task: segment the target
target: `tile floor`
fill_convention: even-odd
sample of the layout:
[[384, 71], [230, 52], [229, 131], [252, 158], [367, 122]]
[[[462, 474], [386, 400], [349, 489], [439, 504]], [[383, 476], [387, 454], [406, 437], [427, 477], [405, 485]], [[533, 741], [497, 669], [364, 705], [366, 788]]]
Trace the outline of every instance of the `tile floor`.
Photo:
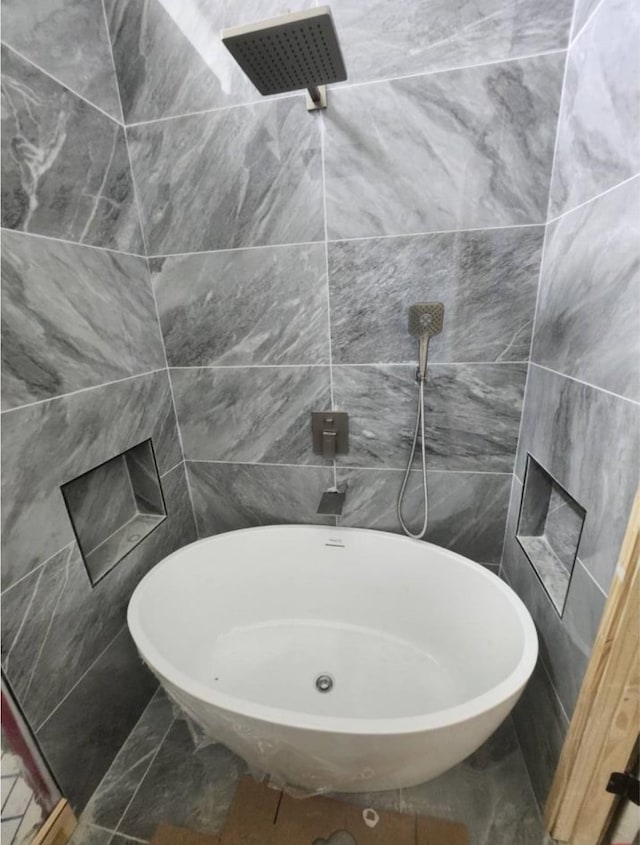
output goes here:
[[[182, 719], [175, 719], [171, 706], [162, 693], [158, 691], [105, 776], [82, 816], [71, 845], [133, 845], [132, 840], [148, 842], [160, 821], [164, 821], [206, 833], [218, 833], [221, 829], [238, 780], [245, 772], [245, 764], [223, 746], [212, 745], [196, 750], [187, 725]], [[345, 800], [376, 808], [436, 815], [464, 822], [470, 830], [472, 845], [541, 845], [544, 841], [539, 815], [514, 729], [509, 719], [485, 745], [465, 761], [435, 780], [414, 788], [387, 792], [344, 796]]]

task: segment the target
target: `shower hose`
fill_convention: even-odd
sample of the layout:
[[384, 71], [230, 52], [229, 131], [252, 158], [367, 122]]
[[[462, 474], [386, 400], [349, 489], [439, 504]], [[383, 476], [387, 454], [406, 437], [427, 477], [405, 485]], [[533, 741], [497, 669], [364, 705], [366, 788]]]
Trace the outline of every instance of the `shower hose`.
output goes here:
[[[426, 533], [428, 522], [428, 501], [425, 438], [424, 405], [424, 388], [425, 380], [419, 376], [418, 403], [413, 441], [404, 477], [397, 502], [397, 513], [400, 524], [406, 535], [415, 539], [422, 539]], [[421, 455], [424, 508], [424, 518], [422, 527], [418, 533], [413, 533], [408, 527], [403, 518], [402, 511], [403, 502], [417, 446], [417, 442], [419, 433], [421, 442]]]

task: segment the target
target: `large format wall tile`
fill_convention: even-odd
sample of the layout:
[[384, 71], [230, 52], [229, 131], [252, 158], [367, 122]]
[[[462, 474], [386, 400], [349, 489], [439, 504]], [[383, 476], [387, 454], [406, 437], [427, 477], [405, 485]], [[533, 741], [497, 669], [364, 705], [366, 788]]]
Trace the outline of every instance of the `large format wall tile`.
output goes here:
[[2, 25], [4, 41], [63, 83], [117, 119], [122, 120], [116, 81], [101, 1], [78, 3], [73, 0], [2, 0]]
[[187, 462], [199, 537], [259, 525], [298, 523], [334, 524], [334, 517], [320, 516], [316, 512], [323, 492], [333, 485], [333, 471], [329, 468], [314, 467], [270, 466], [260, 465]]
[[36, 728], [40, 725], [114, 637], [126, 621], [126, 608], [133, 589], [150, 568], [177, 548], [196, 539], [186, 479], [184, 465], [180, 465], [161, 478], [167, 507], [167, 519], [93, 588], [74, 542], [2, 594], [2, 637], [3, 667], [30, 723]]
[[568, 727], [567, 721], [543, 666], [539, 660], [537, 666], [513, 712], [512, 717], [535, 795], [540, 807], [544, 806], [555, 772]]
[[[235, 0], [189, 0], [138, 0], [134, 3], [123, 0], [105, 0], [106, 9], [127, 123], [154, 119], [259, 100], [260, 94], [241, 70], [220, 39], [220, 32], [224, 28], [253, 22], [310, 7], [308, 0], [262, 0], [239, 3]], [[298, 102], [304, 108], [304, 95], [298, 94]]]
[[2, 424], [3, 482], [3, 585], [7, 587], [70, 542], [73, 534], [59, 486], [144, 440], [152, 437], [160, 472], [165, 473], [181, 460], [181, 455], [167, 372], [159, 372], [13, 410], [4, 413]]
[[[485, 364], [453, 365], [430, 365], [425, 392], [426, 444], [430, 469], [512, 472], [517, 440], [526, 369], [525, 364]], [[335, 405], [350, 414], [350, 453], [339, 457], [339, 463], [356, 466], [401, 468], [406, 465], [413, 436], [418, 393], [412, 366], [340, 366], [333, 369]]]
[[544, 589], [538, 577], [515, 537], [522, 487], [521, 483], [515, 477], [511, 496], [502, 564], [506, 579], [526, 605], [537, 626], [540, 652], [566, 712], [571, 715], [579, 692], [605, 601], [604, 595], [580, 563], [576, 563], [562, 619]]
[[640, 356], [640, 252], [640, 177], [578, 209], [550, 225], [547, 230], [532, 357], [538, 363], [636, 400], [640, 399], [640, 374], [637, 367]]
[[127, 251], [140, 252], [143, 246], [123, 128], [7, 49], [2, 47], [2, 109], [2, 222], [4, 227]]
[[640, 144], [636, 141], [640, 135], [640, 76], [638, 65], [638, 45], [640, 41], [640, 7], [635, 0], [604, 0], [597, 12], [572, 46], [569, 54], [551, 190], [550, 213], [552, 217], [572, 208], [640, 172]]
[[4, 409], [70, 392], [78, 389], [165, 367], [165, 360], [145, 259], [6, 231], [2, 235], [2, 330], [2, 393]]
[[319, 240], [324, 236], [319, 126], [297, 97], [290, 97], [260, 104], [133, 127], [128, 130], [133, 167], [139, 194], [147, 245], [150, 255], [277, 243], [295, 243]]
[[332, 91], [331, 109], [327, 112], [326, 182], [329, 237], [339, 238], [544, 222], [564, 57], [551, 55], [536, 58]]
[[321, 364], [329, 362], [328, 313], [325, 247], [322, 243], [310, 245], [229, 251], [155, 260], [150, 263], [169, 366], [273, 364]]
[[157, 686], [157, 681], [143, 665], [126, 626], [77, 685], [38, 731], [36, 736], [64, 794], [77, 814], [82, 810], [147, 705]]
[[127, 0], [106, 0], [105, 5], [119, 82], [125, 121], [129, 123], [212, 108], [220, 104], [220, 81], [198, 51], [181, 30], [158, 0], [142, 0], [132, 3]]
[[323, 457], [312, 452], [310, 415], [313, 410], [325, 410], [331, 407], [328, 367], [235, 367], [216, 369], [172, 369], [171, 376], [186, 458], [192, 460], [250, 462], [323, 464]]
[[[500, 564], [512, 475], [483, 473], [456, 473], [429, 471], [428, 476], [429, 510], [429, 524], [426, 540], [445, 547], [483, 563]], [[342, 525], [402, 533], [396, 511], [396, 504], [403, 477], [403, 471], [338, 468], [337, 473], [337, 485], [346, 485], [346, 497]], [[421, 526], [423, 517], [422, 476], [420, 472], [413, 472], [406, 493], [402, 517], [414, 532]]]
[[416, 361], [418, 342], [407, 332], [408, 308], [412, 302], [441, 299], [445, 305], [444, 331], [430, 341], [429, 360], [433, 362], [459, 362], [522, 361], [528, 359], [543, 237], [542, 227], [475, 232], [447, 233], [409, 237], [329, 243], [329, 265], [331, 304], [332, 355], [334, 363], [396, 363]]
[[463, 0], [406, 0], [402, 4], [381, 0], [363, 4], [361, 0], [334, 0], [331, 5], [345, 58], [350, 81], [365, 81], [463, 66], [544, 52], [566, 46], [572, 6], [570, 0], [541, 0], [533, 4], [527, 0], [492, 0], [487, 3]]
[[604, 590], [608, 589], [615, 567], [638, 482], [638, 468], [640, 464], [640, 406], [570, 379], [539, 368], [534, 363], [530, 370], [515, 472], [522, 480], [527, 452], [531, 453], [587, 511], [579, 549], [579, 557]]

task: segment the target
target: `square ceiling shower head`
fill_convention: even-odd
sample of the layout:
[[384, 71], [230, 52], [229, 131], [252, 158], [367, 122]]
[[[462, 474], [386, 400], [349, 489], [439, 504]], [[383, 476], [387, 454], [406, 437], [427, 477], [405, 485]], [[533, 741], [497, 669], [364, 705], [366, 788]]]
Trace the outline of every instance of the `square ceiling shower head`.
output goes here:
[[319, 88], [329, 83], [347, 80], [347, 75], [329, 6], [321, 6], [306, 11], [293, 13], [252, 24], [230, 28], [222, 31], [222, 41], [251, 81], [263, 96], [303, 89], [308, 89], [308, 108], [312, 109], [326, 107], [326, 92]]

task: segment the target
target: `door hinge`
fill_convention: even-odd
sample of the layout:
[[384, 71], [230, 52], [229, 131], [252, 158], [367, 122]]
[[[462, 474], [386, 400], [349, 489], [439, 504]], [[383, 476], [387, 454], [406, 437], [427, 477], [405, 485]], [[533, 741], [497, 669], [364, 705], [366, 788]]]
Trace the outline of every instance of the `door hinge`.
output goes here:
[[615, 772], [610, 775], [609, 781], [606, 787], [607, 792], [618, 795], [629, 800], [636, 805], [640, 805], [640, 780], [632, 774], [627, 772], [623, 773]]

